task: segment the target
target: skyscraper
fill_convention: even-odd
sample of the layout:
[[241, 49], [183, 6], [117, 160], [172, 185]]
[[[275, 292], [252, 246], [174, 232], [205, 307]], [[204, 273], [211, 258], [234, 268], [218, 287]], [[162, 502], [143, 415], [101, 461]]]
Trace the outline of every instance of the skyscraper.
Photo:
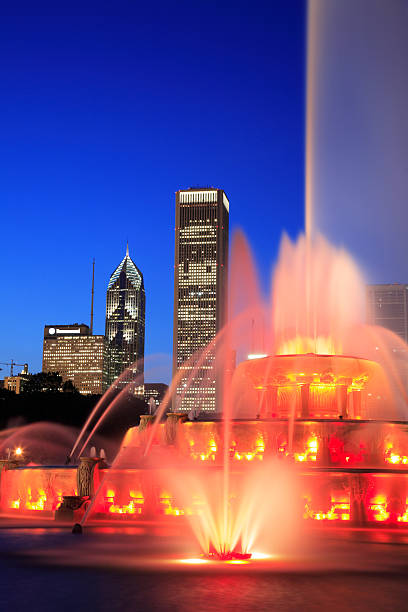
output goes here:
[[[408, 285], [404, 284], [395, 283], [393, 284], [383, 284], [367, 285], [366, 293], [367, 323], [380, 326], [392, 331], [407, 344], [408, 342]], [[388, 348], [392, 351], [394, 365], [401, 381], [408, 393], [408, 372], [407, 347], [403, 344], [392, 339]]]
[[384, 284], [368, 285], [366, 290], [367, 300], [367, 323], [374, 325], [378, 325], [387, 328], [395, 333], [406, 342], [408, 342], [408, 285], [396, 283], [394, 284]]
[[180, 376], [173, 402], [173, 410], [184, 410], [199, 409], [213, 412], [220, 408], [221, 379], [214, 349], [210, 349], [190, 383], [191, 365], [184, 363], [196, 353], [208, 345], [215, 337], [218, 331], [225, 325], [227, 317], [228, 251], [229, 223], [229, 200], [222, 189], [208, 188], [191, 188], [176, 192], [175, 263], [173, 348], [173, 375], [179, 372]]
[[127, 246], [126, 254], [124, 258], [111, 275], [107, 290], [105, 335], [108, 342], [109, 361], [108, 370], [109, 385], [125, 370], [133, 364], [122, 380], [123, 384], [139, 378], [141, 386], [143, 382], [143, 367], [145, 336], [145, 295], [143, 275], [129, 256], [129, 250]]

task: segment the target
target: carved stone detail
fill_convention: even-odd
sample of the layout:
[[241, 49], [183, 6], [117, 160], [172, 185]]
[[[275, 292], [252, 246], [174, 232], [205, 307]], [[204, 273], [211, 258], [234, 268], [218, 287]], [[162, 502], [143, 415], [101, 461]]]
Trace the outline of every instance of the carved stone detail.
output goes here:
[[77, 486], [78, 496], [82, 497], [87, 496], [92, 497], [94, 494], [94, 472], [96, 467], [101, 460], [98, 458], [84, 457], [80, 457], [77, 472]]
[[350, 487], [351, 509], [351, 519], [353, 523], [358, 526], [364, 526], [367, 522], [367, 514], [365, 505], [365, 501], [369, 490], [372, 486], [371, 482], [370, 482], [360, 474], [355, 474], [350, 477]]
[[155, 419], [155, 415], [148, 414], [146, 415], [141, 415], [140, 418], [140, 422], [139, 426], [138, 431], [141, 432], [153, 425]]
[[185, 413], [172, 412], [167, 414], [167, 418], [165, 426], [165, 438], [166, 444], [170, 445], [174, 445], [176, 441], [177, 437], [177, 433], [179, 425], [186, 420], [188, 415]]

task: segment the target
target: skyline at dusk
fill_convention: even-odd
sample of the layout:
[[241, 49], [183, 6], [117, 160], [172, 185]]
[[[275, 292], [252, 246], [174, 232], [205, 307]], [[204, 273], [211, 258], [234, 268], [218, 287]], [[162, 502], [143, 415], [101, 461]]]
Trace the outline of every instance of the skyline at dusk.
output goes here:
[[[179, 3], [173, 11], [164, 2], [114, 16], [102, 2], [99, 16], [4, 17], [0, 47], [7, 60], [2, 76], [7, 95], [0, 100], [3, 119], [1, 197], [3, 205], [3, 276], [7, 279], [0, 308], [2, 340], [0, 360], [28, 363], [32, 372], [41, 370], [42, 331], [45, 324], [89, 323], [92, 263], [95, 256], [94, 330], [97, 335], [105, 332], [106, 291], [110, 275], [123, 258], [129, 240], [130, 255], [144, 275], [146, 291], [146, 356], [164, 354], [168, 362], [166, 382], [171, 374], [174, 267], [175, 191], [193, 186], [211, 186], [225, 190], [230, 202], [230, 245], [236, 228], [243, 229], [254, 253], [265, 294], [270, 290], [270, 279], [283, 231], [293, 239], [304, 230], [304, 176], [306, 4], [301, 0], [263, 6], [261, 12], [245, 4]], [[321, 180], [315, 189], [318, 224], [329, 239], [349, 249], [365, 272], [367, 282], [406, 282], [404, 225], [405, 184], [402, 122], [396, 122], [408, 98], [401, 58], [404, 45], [395, 13], [385, 15], [387, 31], [381, 32], [379, 15], [386, 10], [376, 1], [371, 20], [364, 21], [364, 2], [353, 14], [353, 28], [339, 28], [326, 44], [326, 63], [321, 65], [321, 77], [331, 86], [326, 92], [318, 81], [320, 141], [316, 141], [316, 153], [325, 163], [317, 168]], [[376, 100], [375, 109], [367, 116], [367, 100], [354, 95], [353, 62], [359, 64], [366, 91]], [[330, 2], [325, 16], [327, 31], [336, 23], [349, 24], [349, 7]], [[383, 51], [380, 65], [370, 53], [355, 56], [361, 31]], [[350, 144], [357, 125], [362, 130], [358, 148]], [[382, 165], [385, 172], [374, 175], [370, 169]], [[391, 93], [383, 100], [380, 89], [385, 87]], [[330, 128], [348, 124], [348, 131]], [[336, 175], [336, 190], [331, 189], [334, 171]], [[375, 130], [381, 116], [382, 130]], [[334, 73], [342, 78], [329, 80]]]
[[2, 205], [2, 297], [0, 305], [0, 567], [4, 577], [0, 599], [5, 610], [66, 610], [189, 612], [229, 611], [405, 611], [407, 607], [408, 521], [408, 120], [408, 0], [192, 0], [112, 3], [102, 0], [96, 4], [31, 6], [25, 15], [3, 15], [0, 23], [1, 85], [0, 201]]
[[146, 355], [166, 353], [171, 364], [172, 342], [175, 190], [196, 185], [210, 185], [225, 189], [231, 203], [231, 230], [243, 228], [254, 248], [266, 289], [283, 227], [294, 237], [303, 228], [304, 3], [295, 1], [270, 10], [267, 28], [263, 16], [238, 4], [234, 7], [179, 4], [176, 13], [145, 8], [128, 18], [5, 18], [2, 25], [2, 53], [9, 59], [2, 75], [8, 95], [0, 101], [0, 110], [4, 118], [1, 195], [4, 205], [3, 225], [10, 229], [3, 236], [3, 270], [7, 271], [7, 288], [1, 304], [2, 336], [1, 361], [29, 362], [30, 371], [40, 371], [43, 325], [90, 321], [92, 257], [96, 259], [95, 278], [94, 333], [105, 333], [105, 294], [110, 275], [125, 255], [127, 239], [131, 256], [144, 275], [146, 291]]

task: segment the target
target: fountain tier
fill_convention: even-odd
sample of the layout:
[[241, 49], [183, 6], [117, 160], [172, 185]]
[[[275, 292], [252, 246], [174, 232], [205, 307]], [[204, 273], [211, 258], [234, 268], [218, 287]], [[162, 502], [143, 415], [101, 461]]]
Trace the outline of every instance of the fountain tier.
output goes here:
[[234, 376], [236, 385], [240, 393], [256, 392], [260, 413], [264, 417], [293, 418], [364, 418], [369, 414], [371, 405], [378, 403], [388, 386], [383, 370], [378, 364], [370, 360], [338, 355], [319, 355], [310, 353], [301, 355], [277, 355], [246, 361], [239, 365]]

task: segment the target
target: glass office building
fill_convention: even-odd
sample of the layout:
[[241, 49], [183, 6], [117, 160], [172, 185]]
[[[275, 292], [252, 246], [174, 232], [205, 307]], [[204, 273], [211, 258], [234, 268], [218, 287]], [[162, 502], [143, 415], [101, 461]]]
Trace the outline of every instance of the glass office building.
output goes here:
[[208, 188], [191, 188], [176, 192], [174, 316], [173, 333], [173, 376], [177, 374], [178, 378], [176, 393], [173, 398], [173, 410], [200, 410], [214, 412], [220, 409], [221, 375], [218, 371], [216, 360], [216, 351], [212, 348], [206, 349], [227, 321], [228, 247], [229, 225], [229, 200], [222, 189]]

